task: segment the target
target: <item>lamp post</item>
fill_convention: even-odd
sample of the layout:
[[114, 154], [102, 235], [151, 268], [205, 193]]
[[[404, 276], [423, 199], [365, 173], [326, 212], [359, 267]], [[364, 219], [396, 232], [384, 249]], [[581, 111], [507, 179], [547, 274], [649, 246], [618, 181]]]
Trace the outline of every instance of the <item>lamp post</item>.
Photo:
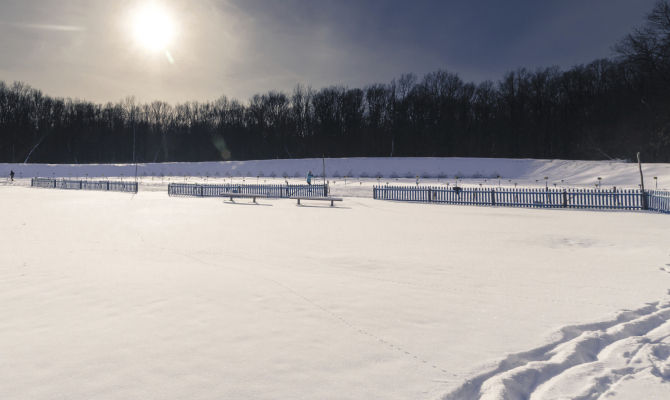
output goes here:
[[659, 177], [655, 176], [653, 178], [655, 182], [655, 188], [657, 191], [658, 187], [658, 178]]
[[597, 187], [600, 188], [601, 186], [601, 182], [602, 178], [601, 177], [597, 177], [598, 183]]

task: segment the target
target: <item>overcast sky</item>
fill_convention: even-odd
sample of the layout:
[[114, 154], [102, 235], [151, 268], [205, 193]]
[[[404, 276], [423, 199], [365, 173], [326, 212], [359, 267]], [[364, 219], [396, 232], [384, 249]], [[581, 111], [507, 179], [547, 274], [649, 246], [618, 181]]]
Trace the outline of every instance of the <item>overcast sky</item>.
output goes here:
[[386, 83], [406, 72], [413, 72], [420, 76], [427, 72], [443, 69], [455, 72], [468, 81], [499, 80], [505, 72], [521, 67], [533, 68], [556, 65], [565, 68], [612, 55], [611, 46], [636, 26], [640, 26], [655, 0], [403, 0], [172, 0], [156, 1], [173, 22], [174, 36], [164, 51], [150, 51], [140, 45], [134, 27], [137, 12], [148, 0], [0, 0], [0, 79], [6, 82], [23, 81], [53, 96], [82, 98], [98, 102], [117, 101], [131, 94], [143, 101], [158, 99], [174, 103], [192, 100], [213, 100], [223, 95], [244, 100], [256, 93], [278, 90], [289, 92], [299, 83], [317, 88], [333, 85], [357, 87], [380, 82]]

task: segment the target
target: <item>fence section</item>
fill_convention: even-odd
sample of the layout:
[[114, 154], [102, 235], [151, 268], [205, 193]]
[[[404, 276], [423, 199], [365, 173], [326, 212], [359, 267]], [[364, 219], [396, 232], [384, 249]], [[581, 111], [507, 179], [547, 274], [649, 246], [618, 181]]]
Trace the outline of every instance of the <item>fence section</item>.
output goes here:
[[56, 188], [57, 181], [56, 179], [42, 178], [32, 178], [31, 181], [31, 186], [33, 187], [52, 188]]
[[670, 191], [649, 190], [651, 191], [647, 191], [647, 196], [648, 208], [651, 210], [660, 212], [665, 213], [670, 213]]
[[111, 191], [137, 193], [138, 189], [138, 184], [135, 182], [109, 181], [99, 181], [77, 180], [61, 179], [39, 178], [31, 178], [31, 187], [53, 188], [75, 190], [92, 190]]
[[[544, 208], [575, 208], [598, 209], [616, 209], [633, 210], [642, 209], [642, 195], [639, 189], [592, 189], [522, 188], [475, 188], [419, 186], [415, 187], [405, 186], [374, 186], [373, 191], [373, 199], [387, 200], [479, 205]], [[650, 207], [668, 207], [668, 193], [655, 195], [648, 193]]]
[[294, 196], [311, 197], [320, 197], [328, 195], [328, 185], [296, 185], [238, 184], [223, 184], [219, 185], [203, 184], [170, 183], [168, 186], [168, 195], [173, 196], [210, 197], [222, 197], [221, 193], [233, 193], [262, 195], [274, 198], [286, 198]]

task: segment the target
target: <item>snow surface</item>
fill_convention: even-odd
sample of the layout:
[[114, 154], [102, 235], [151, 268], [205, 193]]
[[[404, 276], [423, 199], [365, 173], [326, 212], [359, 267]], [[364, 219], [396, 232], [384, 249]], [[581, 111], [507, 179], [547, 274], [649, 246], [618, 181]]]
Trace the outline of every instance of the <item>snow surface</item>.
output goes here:
[[398, 203], [348, 197], [335, 208], [308, 200], [300, 208], [291, 200], [260, 200], [260, 205], [209, 198], [169, 198], [155, 178], [153, 189], [134, 194], [34, 189], [13, 185], [0, 186], [0, 209], [4, 210], [0, 246], [0, 395], [4, 399], [216, 399], [597, 399], [670, 399], [670, 295], [670, 235], [668, 216], [641, 212], [600, 212], [569, 210], [543, 210]]
[[[637, 164], [623, 161], [585, 161], [476, 158], [349, 158], [325, 159], [326, 175], [331, 178], [353, 177], [376, 182], [376, 177], [380, 176], [386, 181], [401, 181], [414, 182], [418, 175], [423, 181], [452, 180], [456, 177], [465, 178], [465, 183], [478, 184], [498, 183], [497, 177], [501, 176], [500, 184], [511, 186], [515, 183], [525, 186], [545, 185], [594, 186], [601, 176], [600, 184], [604, 186], [637, 187], [640, 181]], [[304, 179], [309, 170], [318, 175], [322, 175], [323, 159], [292, 159], [286, 160], [234, 161], [224, 162], [138, 164], [139, 177], [150, 176], [240, 177], [262, 177], [266, 179], [288, 177]], [[11, 169], [17, 173], [17, 178], [44, 177], [135, 177], [135, 165], [126, 164], [112, 165], [81, 164], [73, 165], [48, 164], [0, 164], [0, 176], [8, 176]], [[643, 164], [646, 186], [670, 189], [670, 164], [650, 163]]]

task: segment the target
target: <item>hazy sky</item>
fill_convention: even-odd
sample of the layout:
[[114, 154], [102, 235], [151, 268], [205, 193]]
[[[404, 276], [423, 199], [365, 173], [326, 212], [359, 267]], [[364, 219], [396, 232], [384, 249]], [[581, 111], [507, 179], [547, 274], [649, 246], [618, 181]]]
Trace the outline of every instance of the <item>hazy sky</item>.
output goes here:
[[377, 82], [388, 82], [403, 73], [412, 72], [420, 75], [442, 68], [457, 73], [466, 80], [500, 79], [505, 72], [521, 66], [531, 68], [556, 65], [565, 68], [612, 55], [611, 46], [642, 21], [654, 4], [654, 0], [368, 0], [156, 0], [153, 8], [162, 9], [172, 27], [173, 37], [164, 50], [153, 51], [142, 46], [136, 32], [138, 13], [149, 0], [0, 0], [0, 79], [9, 82], [20, 80], [53, 96], [86, 98], [97, 102], [116, 101], [133, 94], [140, 100], [160, 99], [175, 103], [190, 100], [212, 100], [224, 95], [244, 100], [256, 93], [272, 90], [290, 91], [299, 83], [317, 88], [332, 85], [358, 87]]

